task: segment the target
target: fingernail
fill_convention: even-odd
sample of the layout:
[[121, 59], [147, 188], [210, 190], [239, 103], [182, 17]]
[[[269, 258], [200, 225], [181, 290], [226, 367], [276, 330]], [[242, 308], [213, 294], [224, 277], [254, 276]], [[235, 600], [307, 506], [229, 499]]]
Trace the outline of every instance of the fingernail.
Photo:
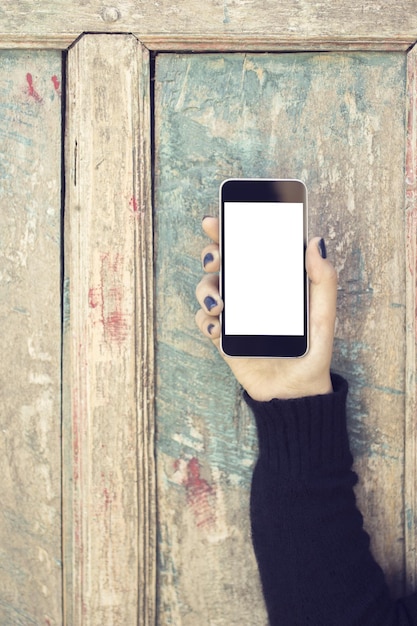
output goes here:
[[209, 324], [207, 328], [208, 333], [211, 335], [213, 330], [215, 327], [215, 325], [213, 324]]
[[206, 218], [211, 217], [213, 216], [210, 215], [204, 215], [202, 219], [203, 222]]
[[210, 311], [217, 305], [217, 304], [216, 300], [212, 297], [211, 296], [207, 296], [204, 300], [204, 304], [209, 312]]
[[322, 258], [325, 259], [327, 258], [327, 252], [325, 242], [323, 238], [322, 237], [318, 243], [318, 246], [319, 252]]
[[206, 265], [214, 260], [214, 257], [212, 253], [207, 253], [204, 258], [203, 261], [203, 267], [206, 267]]

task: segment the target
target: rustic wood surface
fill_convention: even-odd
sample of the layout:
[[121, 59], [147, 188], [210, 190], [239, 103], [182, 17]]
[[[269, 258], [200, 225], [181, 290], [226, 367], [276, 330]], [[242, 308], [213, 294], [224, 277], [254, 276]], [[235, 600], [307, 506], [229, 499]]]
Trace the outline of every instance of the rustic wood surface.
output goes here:
[[416, 412], [417, 408], [416, 385], [416, 339], [417, 335], [416, 316], [417, 307], [416, 292], [417, 260], [417, 105], [417, 51], [415, 47], [407, 56], [407, 134], [406, 157], [406, 208], [407, 216], [406, 239], [406, 282], [407, 286], [406, 319], [406, 413], [405, 436], [405, 482], [404, 501], [405, 517], [406, 581], [407, 591], [411, 592], [417, 588], [417, 433]]
[[68, 61], [66, 158], [65, 293], [63, 454], [64, 464], [64, 527], [65, 623], [69, 626], [140, 624], [154, 624], [155, 548], [153, 441], [153, 384], [152, 285], [151, 253], [152, 243], [150, 188], [149, 59], [134, 36], [101, 36], [84, 36], [70, 51]]
[[157, 2], [122, 0], [107, 3], [102, 0], [59, 0], [41, 0], [35, 4], [30, 0], [3, 0], [0, 10], [0, 46], [67, 48], [82, 32], [132, 32], [152, 49], [211, 49], [224, 50], [229, 48], [262, 50], [270, 48], [322, 48], [329, 45], [340, 46], [395, 46], [406, 49], [417, 40], [417, 0], [401, 0], [395, 3], [388, 0], [373, 1], [339, 0], [312, 2], [308, 0], [283, 0], [279, 2], [254, 0], [214, 1], [196, 4], [194, 0], [185, 0], [174, 4], [169, 0], [161, 0]]
[[223, 361], [194, 327], [194, 287], [201, 273], [198, 253], [204, 243], [200, 228], [202, 215], [216, 212], [219, 181], [230, 176], [267, 176], [300, 177], [306, 181], [310, 194], [310, 232], [325, 236], [329, 254], [338, 269], [340, 282], [334, 368], [350, 380], [349, 425], [356, 465], [361, 477], [358, 495], [373, 542], [373, 551], [382, 564], [394, 593], [404, 589], [404, 458], [406, 269], [405, 264], [404, 147], [406, 56], [402, 54], [369, 53], [333, 54], [281, 55], [158, 55], [156, 61], [155, 139], [156, 145], [155, 198], [157, 325], [157, 428], [159, 552], [159, 624], [266, 624], [250, 542], [248, 508], [251, 471], [256, 455], [256, 440], [252, 420]]
[[[416, 121], [415, 52], [401, 53], [266, 55], [158, 55], [156, 81], [156, 260], [158, 483], [159, 524], [155, 522], [153, 435], [153, 337], [149, 61], [147, 50], [132, 35], [84, 36], [69, 52], [66, 163], [64, 406], [63, 414], [65, 599], [61, 600], [60, 475], [60, 200], [61, 56], [56, 51], [0, 54], [0, 198], [3, 226], [0, 251], [0, 301], [5, 349], [1, 369], [3, 506], [0, 515], [0, 622], [15, 624], [60, 624], [77, 625], [126, 624], [249, 624], [266, 622], [250, 541], [247, 509], [251, 472], [256, 456], [256, 436], [252, 420], [226, 367], [194, 327], [194, 286], [200, 274], [201, 216], [216, 211], [218, 182], [229, 175], [298, 175], [309, 185], [311, 230], [324, 235], [340, 275], [339, 311], [334, 366], [350, 380], [350, 431], [361, 480], [358, 495], [376, 555], [387, 573], [393, 592], [416, 588], [415, 289], [416, 263]], [[114, 8], [98, 2], [42, 2], [41, 13], [29, 2], [5, 1], [0, 9], [0, 47], [66, 47], [83, 31], [134, 31], [151, 50], [354, 48], [404, 49], [417, 39], [416, 2], [380, 3], [335, 2], [332, 6], [287, 0], [271, 10], [267, 3], [221, 5], [162, 4], [156, 18], [154, 5], [120, 2]], [[156, 531], [160, 537], [156, 585]], [[408, 125], [407, 163], [404, 159], [406, 121]], [[408, 70], [408, 120], [405, 109]], [[403, 171], [407, 172], [406, 207]]]
[[0, 56], [0, 315], [1, 324], [0, 399], [0, 470], [1, 481], [0, 532], [0, 623], [6, 625], [61, 625], [62, 604], [61, 521], [60, 377], [61, 349], [60, 307], [61, 203], [61, 54], [57, 52], [3, 52]]

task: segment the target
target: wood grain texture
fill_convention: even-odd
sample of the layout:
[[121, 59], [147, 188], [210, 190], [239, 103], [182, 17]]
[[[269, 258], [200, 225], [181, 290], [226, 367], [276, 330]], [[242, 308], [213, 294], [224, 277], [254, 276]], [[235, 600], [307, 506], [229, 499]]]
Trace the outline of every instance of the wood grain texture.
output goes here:
[[407, 130], [406, 163], [406, 209], [407, 213], [406, 234], [407, 249], [406, 254], [407, 313], [406, 322], [407, 333], [406, 372], [407, 389], [406, 402], [405, 447], [405, 525], [406, 575], [407, 591], [410, 592], [416, 589], [417, 579], [417, 547], [416, 543], [417, 523], [417, 452], [416, 445], [417, 441], [416, 418], [417, 404], [416, 399], [416, 342], [417, 332], [416, 319], [417, 303], [416, 299], [417, 255], [417, 55], [415, 47], [407, 56]]
[[194, 327], [194, 289], [201, 273], [199, 255], [204, 242], [200, 228], [202, 215], [217, 212], [218, 183], [230, 176], [263, 176], [300, 177], [306, 181], [310, 198], [310, 233], [325, 236], [329, 254], [338, 269], [340, 283], [337, 327], [333, 368], [349, 378], [349, 429], [357, 466], [361, 479], [357, 494], [372, 538], [373, 551], [384, 568], [393, 593], [404, 591], [404, 444], [406, 313], [404, 174], [404, 146], [406, 58], [403, 54], [370, 53], [262, 55], [158, 55], [156, 60], [155, 139], [156, 144], [155, 197], [157, 325], [157, 431], [159, 551], [159, 624], [199, 624], [266, 624], [248, 528], [248, 501], [252, 468], [256, 457], [256, 439], [252, 420], [222, 359]]
[[149, 273], [152, 250], [152, 229], [149, 193], [150, 183], [149, 64], [147, 54], [133, 36], [101, 36], [84, 36], [70, 51], [68, 61], [67, 132], [66, 143], [67, 185], [65, 247], [66, 301], [64, 345], [64, 505], [65, 623], [71, 626], [85, 625], [154, 624], [155, 565], [154, 546], [155, 521], [153, 451], [153, 339], [151, 307], [152, 277]]
[[[31, 0], [3, 0], [0, 10], [0, 46], [9, 46], [67, 48], [82, 32], [133, 32], [154, 50], [159, 44], [165, 49], [213, 49], [213, 45], [220, 51], [231, 45], [234, 49], [247, 49], [248, 44], [258, 50], [276, 48], [298, 49], [300, 45], [310, 48], [321, 48], [325, 45], [381, 46], [388, 43], [405, 49], [417, 40], [417, 0], [402, 0], [394, 4], [388, 0], [358, 2], [357, 0], [334, 0], [330, 2], [311, 2], [307, 0], [282, 0], [278, 3], [273, 0], [238, 0], [221, 2], [214, 0], [196, 5], [194, 0], [187, 0], [174, 4], [168, 0], [161, 0], [157, 3], [143, 1], [119, 0], [112, 2], [75, 0], [43, 0], [35, 5]], [[180, 35], [179, 48], [175, 45]]]
[[60, 324], [61, 224], [61, 54], [56, 52], [3, 52], [0, 56], [0, 302], [1, 337], [0, 388], [0, 461], [1, 491], [0, 522], [0, 624], [16, 625], [61, 625], [62, 568], [61, 557], [61, 492], [60, 405], [61, 331]]

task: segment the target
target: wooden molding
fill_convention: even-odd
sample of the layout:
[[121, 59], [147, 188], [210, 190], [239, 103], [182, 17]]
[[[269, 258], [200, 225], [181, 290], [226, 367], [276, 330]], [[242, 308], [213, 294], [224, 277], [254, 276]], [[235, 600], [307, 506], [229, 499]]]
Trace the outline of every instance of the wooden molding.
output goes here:
[[150, 171], [150, 114], [148, 53], [134, 36], [83, 36], [69, 52], [68, 63], [66, 158], [65, 255], [66, 299], [70, 304], [64, 336], [63, 465], [65, 615], [67, 624], [97, 625], [116, 623], [148, 625], [154, 623], [155, 560], [155, 498], [154, 493], [153, 398], [152, 229]]
[[87, 3], [82, 0], [42, 0], [42, 9], [27, 0], [17, 3], [12, 0], [4, 0], [0, 10], [0, 48], [45, 48], [66, 49], [83, 33], [133, 33], [152, 49], [173, 50], [225, 50], [307, 50], [331, 48], [358, 49], [406, 49], [417, 40], [417, 0], [404, 0], [394, 3], [389, 0], [381, 0], [377, 3], [352, 0], [335, 0], [331, 3], [287, 0], [280, 1], [236, 0], [232, 3], [212, 1], [199, 4], [197, 11], [194, 0], [187, 0], [174, 4], [168, 0], [161, 0], [156, 4], [142, 1], [117, 0], [104, 6], [101, 0], [93, 0]]
[[[413, 46], [417, 39], [417, 33], [409, 36], [396, 37], [382, 36], [345, 37], [327, 36], [308, 37], [298, 34], [294, 36], [285, 35], [221, 34], [211, 34], [191, 35], [187, 33], [174, 33], [170, 34], [154, 32], [144, 33], [140, 31], [133, 32], [126, 28], [125, 34], [133, 34], [145, 46], [151, 51], [160, 52], [207, 52], [211, 51], [224, 52], [241, 52], [248, 51], [275, 52], [304, 51], [362, 51], [380, 50], [389, 51], [406, 51]], [[66, 50], [72, 46], [86, 31], [71, 33], [37, 35], [30, 37], [24, 37], [14, 34], [0, 33], [0, 49], [43, 49]], [[88, 34], [112, 34], [111, 29], [107, 29], [102, 32], [96, 32]]]

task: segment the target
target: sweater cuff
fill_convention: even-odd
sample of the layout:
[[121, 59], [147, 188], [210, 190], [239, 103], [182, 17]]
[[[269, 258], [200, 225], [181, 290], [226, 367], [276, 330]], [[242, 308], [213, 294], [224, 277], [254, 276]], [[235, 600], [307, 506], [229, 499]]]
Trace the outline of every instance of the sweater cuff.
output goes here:
[[255, 401], [244, 391], [244, 398], [254, 414], [257, 426], [259, 443], [259, 461], [268, 464], [269, 468], [283, 476], [297, 478], [301, 476], [324, 470], [336, 471], [350, 469], [352, 462], [346, 426], [346, 400], [349, 384], [340, 376], [332, 374], [333, 393], [287, 400], [273, 399], [267, 402]]

